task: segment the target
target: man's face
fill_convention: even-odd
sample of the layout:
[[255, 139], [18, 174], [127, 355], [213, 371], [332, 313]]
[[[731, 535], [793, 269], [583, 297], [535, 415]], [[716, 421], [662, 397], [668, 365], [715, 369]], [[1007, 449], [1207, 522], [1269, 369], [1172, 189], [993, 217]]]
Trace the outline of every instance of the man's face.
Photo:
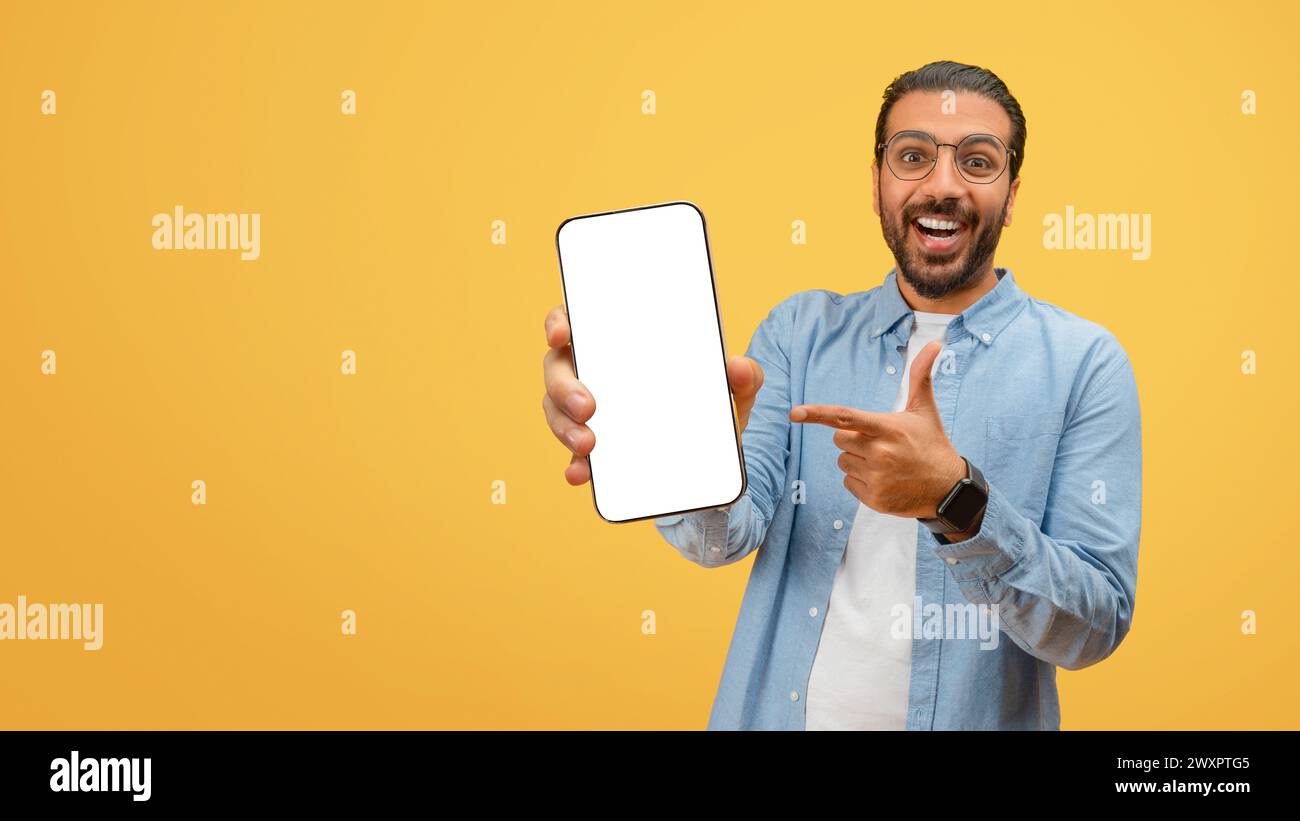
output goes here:
[[[913, 181], [899, 180], [882, 159], [880, 165], [873, 165], [873, 210], [881, 217], [882, 231], [903, 278], [921, 296], [935, 300], [968, 286], [992, 267], [992, 259], [1004, 225], [1010, 225], [1019, 179], [1012, 183], [1009, 166], [993, 184], [972, 183], [960, 175], [954, 164], [953, 147], [940, 147], [937, 164], [924, 179]], [[904, 129], [928, 132], [937, 142], [954, 145], [973, 132], [994, 134], [1010, 147], [1011, 120], [999, 104], [981, 95], [959, 92], [945, 111], [941, 92], [909, 92], [897, 101], [887, 117], [885, 141]], [[963, 223], [953, 239], [945, 242], [927, 238], [916, 221], [921, 216]]]

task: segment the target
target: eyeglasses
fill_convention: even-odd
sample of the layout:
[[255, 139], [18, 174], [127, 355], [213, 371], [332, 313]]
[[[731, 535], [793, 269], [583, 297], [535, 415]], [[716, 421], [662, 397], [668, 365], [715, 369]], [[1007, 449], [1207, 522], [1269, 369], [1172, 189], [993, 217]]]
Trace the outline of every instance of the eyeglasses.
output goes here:
[[905, 130], [894, 135], [888, 143], [881, 143], [876, 147], [885, 149], [884, 156], [889, 169], [899, 180], [912, 181], [924, 179], [936, 167], [940, 147], [947, 145], [954, 148], [954, 164], [963, 178], [974, 184], [991, 184], [1003, 174], [1016, 152], [1008, 148], [997, 135], [979, 133], [968, 135], [958, 145], [939, 143], [929, 134], [923, 131]]

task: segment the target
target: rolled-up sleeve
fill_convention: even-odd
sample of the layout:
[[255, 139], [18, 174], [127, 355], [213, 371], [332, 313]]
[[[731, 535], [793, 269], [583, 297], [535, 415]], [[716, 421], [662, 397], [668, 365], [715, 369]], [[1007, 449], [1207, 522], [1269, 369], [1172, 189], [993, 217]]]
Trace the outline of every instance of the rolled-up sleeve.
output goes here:
[[785, 486], [790, 448], [790, 374], [789, 357], [797, 293], [777, 305], [759, 325], [745, 354], [763, 367], [764, 379], [742, 435], [742, 442], [747, 478], [746, 492], [728, 508], [713, 509], [657, 518], [654, 522], [658, 532], [686, 558], [705, 567], [716, 567], [740, 561], [762, 543]]
[[1133, 367], [1121, 348], [1118, 363], [1112, 362], [1079, 403], [1077, 411], [1062, 431], [1041, 528], [1017, 509], [996, 485], [990, 484], [988, 502], [979, 531], [971, 539], [935, 547], [968, 602], [993, 605], [1001, 628], [1017, 645], [1036, 657], [1073, 671], [1108, 658], [1129, 631], [1134, 611], [1141, 515], [1142, 453], [1139, 398]]

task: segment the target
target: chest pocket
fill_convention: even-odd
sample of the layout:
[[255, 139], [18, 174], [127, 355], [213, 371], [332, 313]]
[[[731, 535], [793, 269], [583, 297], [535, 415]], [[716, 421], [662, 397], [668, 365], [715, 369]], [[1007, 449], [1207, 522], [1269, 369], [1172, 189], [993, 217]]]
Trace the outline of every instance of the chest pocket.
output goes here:
[[1064, 422], [1064, 412], [1048, 412], [1039, 414], [986, 416], [985, 453], [979, 466], [990, 483], [997, 483], [1029, 518], [1041, 525], [1054, 463]]

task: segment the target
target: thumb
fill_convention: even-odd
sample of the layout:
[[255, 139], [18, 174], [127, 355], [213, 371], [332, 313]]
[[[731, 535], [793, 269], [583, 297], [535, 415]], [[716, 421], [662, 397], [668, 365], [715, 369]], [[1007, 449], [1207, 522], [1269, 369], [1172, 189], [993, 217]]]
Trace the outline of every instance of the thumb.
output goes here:
[[764, 378], [762, 366], [747, 356], [735, 356], [728, 360], [727, 367], [728, 380], [736, 407], [740, 429], [743, 430], [747, 425], [748, 416]]
[[910, 411], [929, 411], [938, 416], [937, 402], [934, 397], [931, 372], [935, 361], [943, 346], [943, 340], [934, 340], [926, 345], [916, 356], [910, 365], [910, 376], [909, 397], [905, 410]]
[[738, 401], [754, 398], [762, 384], [763, 378], [762, 368], [754, 360], [744, 356], [734, 356], [729, 359], [727, 365], [727, 371], [730, 387], [734, 397]]

